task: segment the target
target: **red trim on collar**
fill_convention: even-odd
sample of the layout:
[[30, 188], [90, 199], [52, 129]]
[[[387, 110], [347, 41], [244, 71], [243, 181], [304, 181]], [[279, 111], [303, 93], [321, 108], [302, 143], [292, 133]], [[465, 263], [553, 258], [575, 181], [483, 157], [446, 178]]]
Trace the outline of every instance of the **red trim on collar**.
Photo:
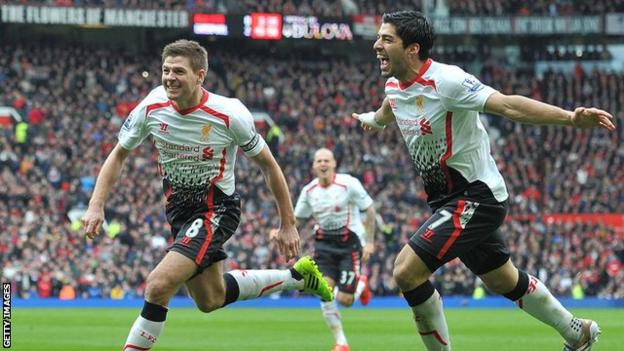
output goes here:
[[436, 89], [435, 81], [431, 80], [427, 80], [422, 77], [426, 72], [433, 62], [429, 57], [423, 64], [420, 69], [416, 77], [407, 83], [399, 82], [399, 86], [401, 90], [405, 90], [415, 83], [418, 83], [424, 86], [430, 86]]
[[171, 105], [173, 101], [169, 100], [167, 102], [159, 103], [155, 103], [147, 106], [145, 115], [147, 119], [148, 118], [151, 111], [158, 109], [167, 107]]
[[335, 183], [336, 175], [336, 173], [335, 173], [332, 179], [329, 184], [325, 185], [323, 185], [319, 177], [319, 181], [318, 183], [321, 188], [327, 188], [333, 184]]
[[229, 120], [229, 116], [220, 112], [217, 111], [207, 106], [201, 106], [200, 109], [205, 112], [211, 115], [212, 116], [220, 119], [223, 120], [228, 129], [230, 125]]
[[196, 105], [192, 107], [181, 110], [180, 110], [175, 102], [170, 100], [173, 107], [178, 113], [182, 115], [186, 115], [192, 112], [193, 112], [202, 106], [207, 102], [209, 96], [209, 92], [202, 88], [202, 96], [200, 100], [199, 104]]

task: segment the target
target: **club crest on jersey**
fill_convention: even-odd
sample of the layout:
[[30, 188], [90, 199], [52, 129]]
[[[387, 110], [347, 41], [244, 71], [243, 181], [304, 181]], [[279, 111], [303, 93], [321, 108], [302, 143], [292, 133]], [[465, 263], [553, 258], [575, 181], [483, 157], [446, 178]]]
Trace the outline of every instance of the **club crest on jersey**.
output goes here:
[[418, 114], [422, 114], [424, 109], [424, 98], [422, 95], [418, 95], [420, 96], [417, 96], [416, 101], [417, 110]]
[[204, 142], [207, 141], [211, 131], [212, 127], [212, 125], [210, 124], [206, 124], [202, 126], [200, 131], [201, 135], [200, 137], [200, 141]]

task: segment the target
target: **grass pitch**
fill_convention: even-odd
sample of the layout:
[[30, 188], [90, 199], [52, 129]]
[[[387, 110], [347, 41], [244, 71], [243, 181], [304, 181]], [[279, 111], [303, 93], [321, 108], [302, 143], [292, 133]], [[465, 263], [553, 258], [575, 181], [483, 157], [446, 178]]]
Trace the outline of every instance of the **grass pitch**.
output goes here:
[[[322, 318], [320, 309], [272, 309], [228, 308], [207, 314], [188, 308], [177, 308], [169, 312], [165, 328], [153, 351], [216, 351], [220, 350], [315, 351], [329, 351], [333, 345], [333, 339]], [[79, 351], [121, 350], [130, 327], [139, 313], [139, 309], [116, 308], [64, 309], [14, 309], [12, 319], [12, 349], [20, 351], [42, 350], [49, 351]], [[495, 350], [499, 351], [562, 350], [562, 341], [556, 332], [522, 312], [514, 309], [448, 309], [446, 313], [454, 350], [463, 351]], [[353, 351], [406, 350], [425, 350], [417, 334], [409, 309], [361, 309], [341, 310], [346, 335]], [[602, 336], [593, 351], [611, 351], [624, 350], [624, 309], [589, 309], [573, 311], [577, 315], [597, 320], [603, 331]]]

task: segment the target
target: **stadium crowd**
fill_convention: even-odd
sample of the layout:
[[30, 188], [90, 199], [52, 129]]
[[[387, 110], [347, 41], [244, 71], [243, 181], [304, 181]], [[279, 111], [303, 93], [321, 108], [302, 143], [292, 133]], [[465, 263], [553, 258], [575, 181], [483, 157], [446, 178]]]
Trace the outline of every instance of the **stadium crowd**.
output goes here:
[[[342, 17], [354, 14], [378, 15], [388, 10], [407, 9], [423, 9], [423, 0], [354, 0], [350, 1], [330, 0], [182, 0], [159, 0], [155, 1], [145, 0], [0, 0], [0, 4], [24, 4], [54, 6], [94, 6], [112, 8], [129, 8], [152, 9], [185, 10], [192, 12], [214, 12], [240, 14], [254, 12], [275, 12], [290, 15], [312, 15], [326, 17]], [[536, 16], [571, 16], [604, 14], [624, 11], [624, 0], [540, 0], [532, 1], [510, 0], [445, 0], [442, 6], [447, 8], [449, 14], [453, 16], [470, 16], [474, 15], [489, 16], [531, 15]], [[438, 0], [432, 0], [432, 9], [436, 8]]]
[[[13, 128], [0, 128], [0, 240], [0, 258], [3, 279], [13, 280], [18, 297], [100, 297], [121, 298], [142, 295], [147, 274], [163, 255], [171, 235], [164, 217], [160, 180], [156, 170], [157, 155], [148, 141], [131, 155], [107, 207], [108, 230], [94, 241], [86, 240], [76, 220], [86, 205], [100, 166], [116, 141], [116, 135], [130, 109], [160, 81], [159, 54], [142, 55], [64, 44], [34, 43], [0, 46], [0, 106], [13, 106], [26, 120]], [[617, 114], [618, 132], [610, 135], [601, 131], [581, 131], [570, 128], [522, 126], [497, 117], [483, 116], [493, 142], [493, 152], [511, 193], [511, 215], [503, 227], [517, 265], [543, 279], [556, 294], [569, 296], [580, 289], [585, 295], [624, 299], [624, 257], [623, 232], [601, 224], [542, 222], [542, 213], [624, 213], [624, 149], [620, 141], [623, 136], [624, 76], [602, 71], [547, 72], [541, 79], [530, 68], [510, 69], [511, 65], [484, 57], [480, 79], [505, 93], [514, 92], [570, 108], [580, 104], [600, 106]], [[288, 179], [293, 197], [310, 180], [313, 151], [322, 146], [334, 149], [340, 171], [356, 175], [376, 201], [381, 219], [376, 252], [366, 269], [375, 295], [394, 295], [398, 290], [390, 275], [396, 254], [429, 213], [422, 184], [402, 143], [396, 126], [380, 134], [363, 134], [349, 114], [374, 109], [382, 102], [384, 81], [378, 76], [376, 62], [350, 63], [347, 59], [293, 53], [248, 52], [244, 57], [234, 49], [220, 46], [218, 50], [209, 50], [211, 70], [204, 85], [211, 92], [238, 97], [252, 110], [268, 112], [281, 129], [282, 140], [266, 136]], [[227, 246], [229, 268], [282, 268], [286, 264], [268, 240], [268, 229], [277, 226], [275, 209], [260, 171], [241, 156], [237, 166], [237, 188], [243, 199], [243, 224]], [[458, 260], [436, 273], [435, 283], [444, 294], [469, 295], [480, 285]], [[473, 62], [469, 55], [438, 51], [441, 61]], [[311, 223], [302, 223], [300, 233], [306, 239], [304, 252], [311, 252]]]
[[516, 15], [551, 16], [570, 16], [603, 14], [624, 11], [624, 1], [620, 0], [577, 0], [573, 1], [565, 0], [542, 0], [530, 1], [508, 0], [446, 0], [451, 15], [471, 15], [494, 16]]

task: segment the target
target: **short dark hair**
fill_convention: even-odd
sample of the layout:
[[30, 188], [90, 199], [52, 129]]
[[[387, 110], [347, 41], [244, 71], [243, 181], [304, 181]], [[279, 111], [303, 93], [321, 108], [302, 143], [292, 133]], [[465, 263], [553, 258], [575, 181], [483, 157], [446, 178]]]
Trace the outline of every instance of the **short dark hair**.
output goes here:
[[429, 57], [429, 52], [433, 45], [434, 37], [433, 27], [420, 12], [410, 10], [408, 11], [395, 11], [397, 12], [384, 13], [382, 19], [383, 23], [388, 23], [395, 26], [397, 34], [401, 39], [405, 48], [411, 44], [416, 43], [420, 44], [419, 59], [424, 60]]
[[206, 50], [198, 42], [184, 39], [180, 39], [165, 46], [162, 52], [162, 61], [164, 62], [167, 57], [171, 57], [180, 56], [189, 58], [191, 66], [194, 72], [198, 72], [201, 69], [208, 70], [208, 55]]

